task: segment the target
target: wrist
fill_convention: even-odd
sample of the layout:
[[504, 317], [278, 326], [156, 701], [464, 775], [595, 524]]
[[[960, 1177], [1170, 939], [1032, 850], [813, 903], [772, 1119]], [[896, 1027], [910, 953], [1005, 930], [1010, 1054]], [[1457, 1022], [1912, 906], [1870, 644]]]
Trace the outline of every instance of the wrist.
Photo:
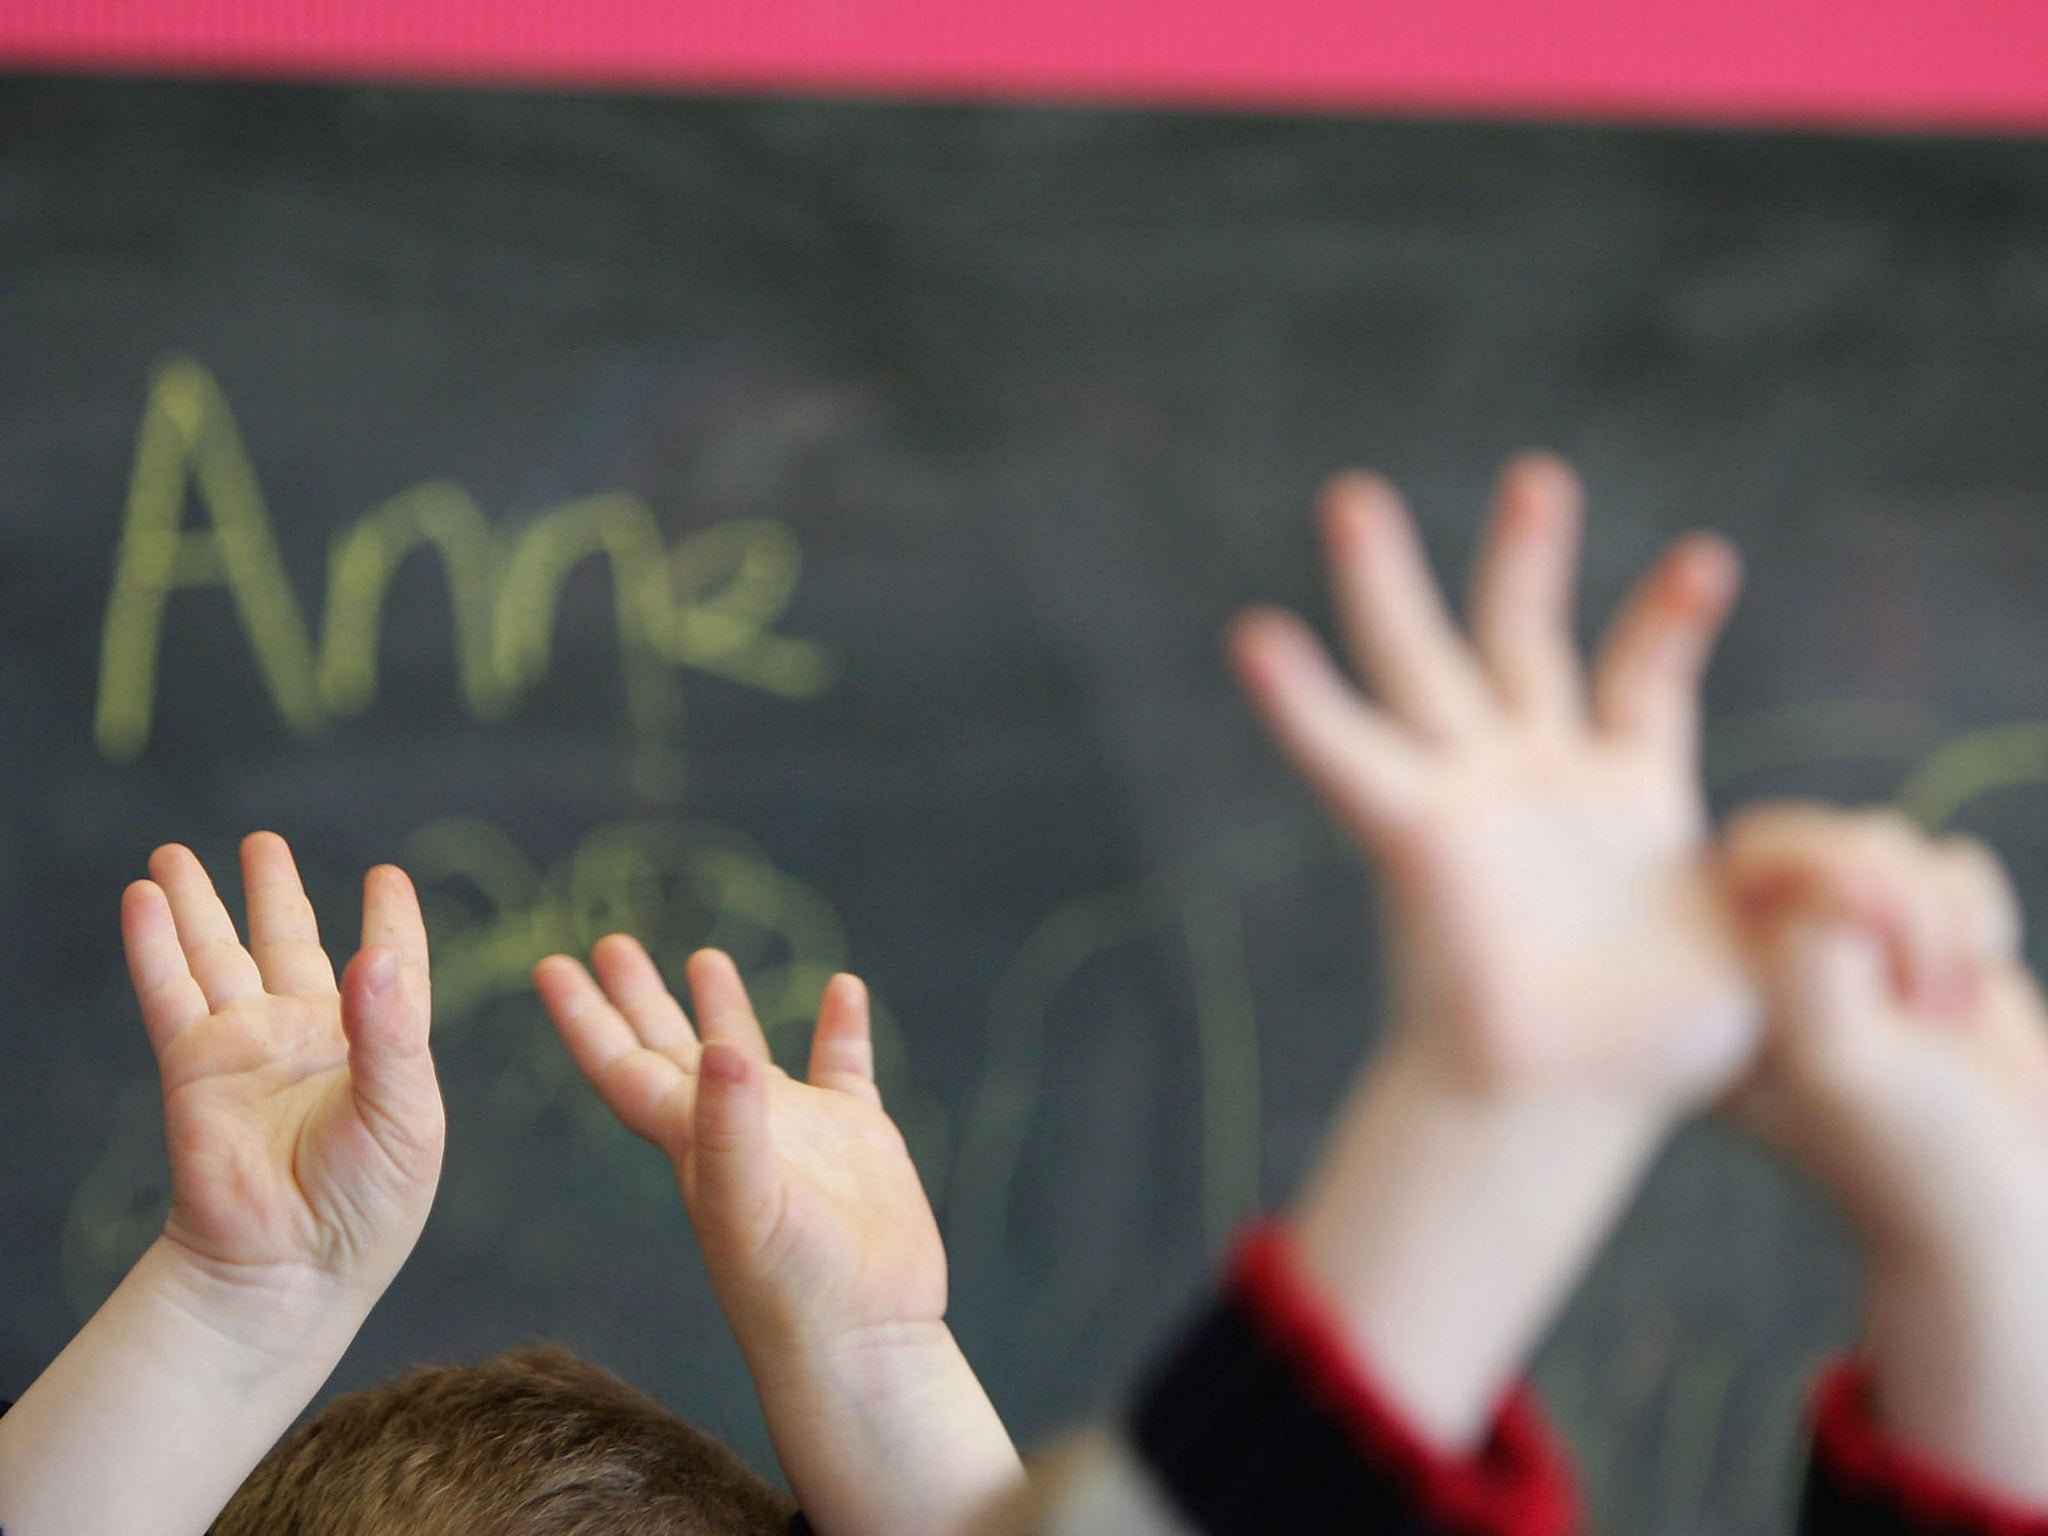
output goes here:
[[1471, 1450], [1670, 1127], [1666, 1110], [1621, 1096], [1555, 1088], [1508, 1089], [1464, 1087], [1430, 1055], [1424, 1039], [1401, 1035], [1360, 1085], [1314, 1175], [1287, 1220], [1305, 1282], [1326, 1301], [1363, 1365], [1420, 1432], [1444, 1450]]
[[326, 1284], [279, 1276], [260, 1286], [216, 1272], [171, 1240], [153, 1243], [89, 1321], [0, 1422], [0, 1518], [10, 1530], [164, 1532], [204, 1530], [269, 1447], [311, 1400], [347, 1348], [363, 1311], [360, 1300], [334, 1295]]
[[347, 1282], [312, 1265], [288, 1262], [242, 1265], [226, 1263], [198, 1252], [166, 1232], [147, 1249], [132, 1270], [129, 1283], [139, 1285], [156, 1304], [176, 1314], [187, 1327], [214, 1338], [239, 1357], [246, 1368], [259, 1370], [265, 1361], [290, 1367], [337, 1336], [344, 1350], [385, 1287]]
[[945, 1321], [895, 1321], [827, 1330], [737, 1331], [752, 1376], [764, 1396], [826, 1391], [840, 1398], [899, 1400], [951, 1375], [962, 1355]]
[[873, 1325], [789, 1345], [742, 1344], [778, 1458], [813, 1527], [836, 1536], [955, 1536], [968, 1530], [977, 1514], [1022, 1479], [1022, 1466], [1008, 1433], [943, 1320]]

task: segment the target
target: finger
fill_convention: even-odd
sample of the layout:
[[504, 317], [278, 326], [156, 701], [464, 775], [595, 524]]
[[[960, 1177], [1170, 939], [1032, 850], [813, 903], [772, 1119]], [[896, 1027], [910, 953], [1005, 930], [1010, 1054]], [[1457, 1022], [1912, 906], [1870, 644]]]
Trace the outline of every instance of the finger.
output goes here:
[[1977, 954], [1984, 959], [2011, 960], [2020, 957], [2024, 943], [2024, 917], [2018, 896], [2001, 861], [1984, 843], [1972, 837], [1957, 834], [1941, 839], [1937, 845], [1963, 913], [1963, 925]]
[[1399, 497], [1385, 481], [1366, 475], [1347, 475], [1332, 482], [1322, 497], [1322, 527], [1340, 627], [1359, 673], [1393, 716], [1435, 740], [1455, 739], [1482, 727], [1496, 713], [1475, 656], [1454, 627], [1416, 531]]
[[713, 1264], [729, 1256], [752, 1261], [772, 1232], [778, 1215], [776, 1168], [765, 1103], [764, 1059], [734, 1040], [714, 1036], [706, 1040], [694, 1124], [695, 1157], [692, 1214]]
[[149, 861], [150, 874], [165, 894], [186, 961], [211, 1010], [217, 1013], [236, 1000], [261, 994], [265, 986], [255, 961], [241, 944], [233, 924], [212, 883], [195, 855], [179, 844], [158, 848]]
[[879, 1105], [880, 1097], [875, 1083], [870, 1000], [865, 984], [850, 974], [839, 974], [830, 979], [822, 996], [811, 1046], [807, 1078], [812, 1085], [850, 1093]]
[[1786, 800], [1747, 807], [1729, 818], [1716, 848], [1717, 869], [1724, 889], [1751, 924], [1779, 921], [1799, 908], [1824, 909], [1843, 915], [1863, 915], [1853, 904], [1863, 899], [1867, 882], [1861, 876], [1860, 843], [1868, 836], [1852, 815], [1833, 805], [1815, 801]]
[[1885, 896], [1896, 912], [1890, 932], [1895, 985], [1912, 1007], [1926, 1014], [1944, 1015], [1967, 1005], [1971, 984], [1965, 979], [1974, 973], [1964, 916], [1953, 900], [1948, 883], [1923, 840], [1910, 846], [1902, 840], [1885, 851]]
[[540, 961], [533, 974], [536, 990], [574, 1063], [608, 1108], [627, 1128], [677, 1158], [685, 1150], [694, 1113], [695, 1061], [685, 1063], [644, 1047], [630, 1024], [579, 962], [558, 954]]
[[686, 965], [686, 973], [703, 1041], [720, 1040], [745, 1052], [764, 1066], [772, 1061], [766, 1037], [753, 1011], [746, 989], [732, 960], [722, 951], [707, 948], [692, 955]]
[[1725, 835], [1723, 863], [1738, 891], [1738, 904], [1753, 924], [1820, 920], [1860, 928], [1882, 949], [1898, 1000], [1927, 1011], [1946, 1012], [1958, 1005], [1954, 994], [1968, 991], [1967, 929], [1925, 836], [1896, 812], [1881, 810], [1850, 813], [1816, 804], [1794, 804], [1743, 813]]
[[532, 973], [536, 992], [580, 1071], [595, 1085], [617, 1058], [642, 1048], [636, 1034], [581, 963], [566, 955], [552, 955], [539, 962]]
[[1583, 514], [1583, 497], [1576, 477], [1564, 462], [1547, 454], [1520, 455], [1504, 471], [1470, 595], [1470, 623], [1476, 649], [1504, 706], [1520, 716], [1559, 722], [1577, 721], [1582, 709], [1583, 680], [1571, 623]]
[[1777, 939], [1772, 974], [1780, 1045], [1797, 1054], [1826, 1050], [1846, 1033], [1868, 1025], [1894, 1006], [1884, 949], [1876, 936], [1864, 928], [1830, 919], [1804, 917], [1787, 924]]
[[121, 907], [121, 929], [131, 980], [153, 1050], [160, 1055], [175, 1034], [207, 1017], [210, 1011], [205, 996], [190, 971], [165, 893], [151, 881], [136, 881], [124, 891]]
[[1226, 638], [1229, 658], [1244, 690], [1283, 752], [1340, 820], [1370, 837], [1386, 836], [1408, 817], [1426, 785], [1426, 758], [1414, 739], [1359, 696], [1341, 677], [1320, 644], [1297, 619], [1272, 609], [1241, 615]]
[[1858, 918], [1883, 941], [1897, 1005], [1935, 1016], [1967, 1008], [1973, 989], [1967, 920], [1955, 902], [1933, 845], [1919, 827], [1895, 810], [1880, 808], [1854, 814], [1855, 837], [1845, 840], [1844, 868], [1838, 882], [1845, 889], [1844, 911]]
[[1816, 846], [1824, 846], [1826, 836], [1850, 825], [1850, 813], [1835, 805], [1817, 800], [1786, 799], [1748, 804], [1730, 816], [1722, 833], [1722, 856], [1730, 868], [1762, 872], [1777, 864], [1807, 859]]
[[250, 940], [249, 948], [268, 992], [331, 995], [337, 988], [331, 962], [321, 946], [316, 916], [285, 840], [272, 832], [256, 832], [242, 841], [241, 856]]
[[686, 1014], [670, 992], [659, 971], [638, 940], [622, 933], [601, 938], [592, 952], [593, 967], [606, 995], [631, 1026], [643, 1046], [674, 1056], [693, 1058], [699, 1039]]
[[1872, 809], [1849, 816], [1850, 831], [1843, 839], [1842, 871], [1831, 879], [1847, 891], [1842, 906], [1859, 917], [1883, 941], [1898, 1002], [1924, 1013], [1943, 1014], [1961, 1006], [1972, 971], [1966, 920], [1955, 903], [1934, 845], [1916, 825], [1892, 809]]
[[431, 991], [430, 961], [427, 936], [417, 894], [408, 876], [398, 867], [387, 864], [374, 867], [365, 876], [361, 949], [384, 948], [393, 952], [412, 1000], [423, 1009], [429, 1006]]
[[1885, 809], [1851, 811], [1819, 801], [1786, 800], [1748, 807], [1731, 818], [1722, 835], [1719, 855], [1724, 878], [1744, 896], [1771, 899], [1784, 907], [1802, 905], [1814, 910], [1808, 915], [1825, 915], [1876, 926], [1890, 919], [1890, 890], [1911, 880], [1910, 859], [1925, 842], [1918, 830], [1897, 812]]
[[359, 952], [346, 969], [341, 990], [343, 1032], [347, 1040], [351, 1089], [360, 1118], [395, 1166], [417, 1181], [438, 1178], [445, 1132], [444, 1112], [429, 1044], [429, 1008], [408, 988], [405, 970], [394, 950], [373, 946]]
[[1701, 534], [1679, 541], [1635, 588], [1610, 627], [1594, 671], [1594, 714], [1600, 728], [1689, 758], [1697, 748], [1700, 715], [1699, 688], [1714, 645], [1740, 585], [1740, 565], [1733, 548], [1716, 536]]
[[2012, 957], [2017, 948], [2016, 909], [1995, 858], [1976, 840], [1957, 835], [1934, 842], [1916, 831], [1914, 838], [1915, 875], [1937, 917], [1939, 947], [1931, 976], [1922, 982], [1921, 1004], [1925, 1012], [1959, 1022], [1973, 1016], [1982, 1002], [1994, 968]]

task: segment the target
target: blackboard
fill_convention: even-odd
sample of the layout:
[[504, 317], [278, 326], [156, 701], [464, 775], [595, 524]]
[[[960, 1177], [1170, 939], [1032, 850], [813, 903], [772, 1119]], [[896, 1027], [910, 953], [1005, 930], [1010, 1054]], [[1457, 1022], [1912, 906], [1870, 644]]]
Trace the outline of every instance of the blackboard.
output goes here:
[[[1245, 1213], [1286, 1196], [1375, 1027], [1378, 972], [1367, 883], [1263, 741], [1219, 665], [1218, 628], [1249, 599], [1322, 609], [1306, 505], [1329, 469], [1368, 462], [1411, 490], [1438, 558], [1460, 581], [1494, 465], [1529, 442], [1573, 455], [1590, 483], [1589, 624], [1671, 534], [1705, 522], [1744, 547], [1751, 585], [1710, 685], [1709, 780], [1715, 803], [1787, 791], [1884, 798], [1993, 837], [2031, 893], [2048, 897], [2048, 146], [2013, 142], [15, 77], [0, 83], [0, 1116], [0, 1383], [30, 1380], [155, 1228], [163, 1190], [151, 1064], [119, 962], [115, 902], [156, 841], [188, 840], [220, 871], [246, 829], [289, 835], [341, 945], [367, 864], [397, 858], [428, 892], [453, 1147], [439, 1206], [415, 1259], [342, 1367], [342, 1386], [547, 1336], [589, 1353], [764, 1459], [766, 1444], [661, 1161], [608, 1123], [555, 1044], [523, 979], [534, 957], [630, 925], [671, 965], [702, 941], [733, 947], [791, 1051], [825, 973], [857, 968], [883, 1003], [886, 1086], [940, 1204], [952, 1247], [956, 1329], [1023, 1438], [1102, 1406], [1183, 1305]], [[1708, 1126], [1682, 1135], [1540, 1363], [1539, 1379], [1584, 1455], [1602, 1528], [1639, 1533], [1766, 1530], [1785, 1505], [1801, 1379], [1853, 1323], [1854, 1266], [1822, 1211], [1744, 1147]]]

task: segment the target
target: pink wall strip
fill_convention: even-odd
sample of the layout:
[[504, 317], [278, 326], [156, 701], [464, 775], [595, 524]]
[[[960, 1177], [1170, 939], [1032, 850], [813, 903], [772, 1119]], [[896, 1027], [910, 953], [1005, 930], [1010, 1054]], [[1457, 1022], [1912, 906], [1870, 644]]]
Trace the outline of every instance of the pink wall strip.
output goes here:
[[468, 81], [959, 99], [990, 98], [1444, 114], [2032, 131], [2048, 130], [2048, 3], [2040, 0], [1563, 0], [1518, 5], [1485, 0], [841, 0], [0, 0], [0, 65], [18, 68]]

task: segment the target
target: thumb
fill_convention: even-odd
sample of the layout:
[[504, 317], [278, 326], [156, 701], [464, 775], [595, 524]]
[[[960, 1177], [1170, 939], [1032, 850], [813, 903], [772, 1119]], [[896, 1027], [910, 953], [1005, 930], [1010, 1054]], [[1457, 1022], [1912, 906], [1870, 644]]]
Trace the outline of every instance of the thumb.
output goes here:
[[1853, 1031], [1868, 1028], [1892, 1006], [1889, 974], [1883, 944], [1867, 927], [1825, 917], [1805, 916], [1788, 921], [1772, 941], [1767, 980], [1776, 1030], [1785, 1049], [1799, 1053], [1827, 1050]]
[[701, 1240], [713, 1265], [735, 1260], [750, 1262], [771, 1236], [778, 1217], [774, 1155], [767, 1122], [764, 1065], [735, 1042], [713, 1039], [705, 1042], [700, 1060], [694, 1131], [694, 1211]]
[[1811, 913], [1780, 919], [1756, 944], [1752, 954], [1767, 1012], [1766, 1039], [1753, 1069], [1722, 1099], [1720, 1109], [1735, 1125], [1772, 1150], [1797, 1160], [1812, 1128], [1809, 1108], [1813, 1084], [1834, 1077], [1828, 1062], [1857, 1031], [1868, 1028], [1887, 997], [1887, 969], [1881, 944], [1864, 927]]
[[444, 1112], [428, 1042], [429, 1010], [409, 997], [403, 970], [394, 951], [375, 945], [355, 955], [342, 979], [342, 1026], [347, 1042], [351, 1088], [359, 1115], [377, 1143], [399, 1169], [415, 1177], [434, 1178], [438, 1173], [444, 1136]]

